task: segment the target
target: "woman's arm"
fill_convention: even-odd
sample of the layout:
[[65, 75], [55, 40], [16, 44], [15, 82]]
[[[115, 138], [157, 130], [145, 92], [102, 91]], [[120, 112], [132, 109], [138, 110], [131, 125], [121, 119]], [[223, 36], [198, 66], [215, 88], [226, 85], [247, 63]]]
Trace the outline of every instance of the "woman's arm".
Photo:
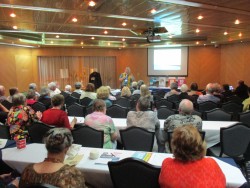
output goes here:
[[4, 106], [0, 103], [0, 109], [4, 112], [9, 112], [9, 110]]

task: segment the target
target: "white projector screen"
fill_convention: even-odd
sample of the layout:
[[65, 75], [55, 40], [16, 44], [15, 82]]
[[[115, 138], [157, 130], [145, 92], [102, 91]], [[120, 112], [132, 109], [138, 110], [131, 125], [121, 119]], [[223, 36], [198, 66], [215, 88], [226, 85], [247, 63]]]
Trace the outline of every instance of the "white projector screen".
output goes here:
[[176, 47], [174, 48], [149, 48], [148, 51], [148, 76], [187, 76], [188, 74], [188, 47]]

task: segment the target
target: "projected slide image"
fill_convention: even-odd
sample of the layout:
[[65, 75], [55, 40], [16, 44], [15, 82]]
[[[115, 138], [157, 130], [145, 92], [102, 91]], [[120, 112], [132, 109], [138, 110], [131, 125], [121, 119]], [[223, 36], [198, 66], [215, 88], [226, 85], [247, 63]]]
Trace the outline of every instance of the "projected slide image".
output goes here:
[[171, 49], [165, 50], [159, 49], [154, 51], [154, 70], [180, 70], [181, 68], [181, 49]]

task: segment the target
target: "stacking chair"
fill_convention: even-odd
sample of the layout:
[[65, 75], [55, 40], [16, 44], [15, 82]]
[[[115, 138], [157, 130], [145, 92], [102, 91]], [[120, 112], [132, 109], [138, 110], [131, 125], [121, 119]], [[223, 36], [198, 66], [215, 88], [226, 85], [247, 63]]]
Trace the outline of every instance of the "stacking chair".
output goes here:
[[85, 98], [80, 99], [80, 104], [87, 107], [88, 105], [89, 107], [89, 105], [92, 101], [92, 99], [88, 97], [83, 97]]
[[155, 133], [153, 132], [147, 131], [146, 129], [138, 127], [134, 127], [134, 126], [126, 129], [120, 130], [120, 134], [121, 140], [123, 144], [125, 150], [144, 151], [152, 151], [154, 142], [154, 137]]
[[59, 188], [54, 186], [53, 185], [41, 183], [36, 183], [38, 184], [30, 184], [25, 186], [24, 188]]
[[76, 92], [72, 92], [71, 96], [76, 98], [79, 99], [81, 95], [82, 94], [80, 94]]
[[179, 95], [175, 94], [172, 95], [167, 97], [167, 100], [174, 103], [175, 102], [179, 101]]
[[55, 126], [45, 124], [41, 122], [37, 121], [38, 122], [33, 122], [31, 126], [27, 126], [28, 131], [30, 136], [30, 141], [33, 143], [43, 143], [43, 138], [46, 132], [53, 128], [55, 128]]
[[193, 110], [191, 114], [194, 115], [196, 115], [202, 118], [202, 113], [198, 111], [194, 110]]
[[238, 119], [238, 115], [241, 111], [242, 113], [243, 106], [242, 104], [232, 101], [228, 101], [230, 102], [223, 103], [221, 107], [224, 111], [233, 113], [233, 120], [238, 120], [237, 117]]
[[119, 161], [113, 162], [108, 162], [108, 164], [109, 170], [113, 185], [116, 188], [158, 188], [160, 187], [158, 181], [159, 176], [161, 168], [157, 166], [154, 166], [142, 160], [133, 158], [126, 158], [124, 159]]
[[65, 98], [71, 94], [64, 92], [66, 91], [61, 91], [61, 93], [59, 93], [65, 97], [63, 98]]
[[241, 98], [236, 95], [232, 95], [232, 96], [226, 98], [227, 103], [228, 102], [232, 101], [230, 102], [235, 102], [241, 104], [243, 101]]
[[78, 103], [79, 101], [79, 99], [69, 95], [69, 97], [68, 95], [65, 99], [65, 103], [67, 107], [75, 103]]
[[122, 97], [120, 97], [120, 98], [116, 100], [116, 104], [126, 108], [131, 108], [131, 101], [129, 99]]
[[203, 113], [203, 112], [208, 111], [209, 111], [218, 107], [218, 104], [214, 102], [210, 101], [204, 101], [206, 102], [199, 103], [197, 106], [199, 111]]
[[84, 117], [86, 113], [86, 107], [79, 104], [75, 104], [77, 103], [70, 105], [67, 109], [68, 113], [68, 117], [69, 116]]
[[174, 106], [173, 102], [171, 102], [166, 99], [162, 99], [158, 101], [155, 101], [155, 105], [157, 109], [162, 106], [166, 106], [170, 109], [173, 109]]
[[3, 106], [9, 110], [10, 110], [10, 108], [14, 105], [11, 103], [7, 100], [3, 100], [1, 103]]
[[3, 139], [11, 139], [10, 133], [9, 130], [10, 127], [6, 125], [0, 125], [0, 138]]
[[215, 109], [208, 111], [204, 112], [205, 114], [205, 120], [212, 121], [232, 121], [233, 116], [232, 113], [225, 112], [223, 109], [215, 108]]
[[75, 144], [79, 144], [83, 146], [84, 147], [90, 147], [99, 148], [103, 148], [104, 138], [104, 131], [94, 129], [88, 126], [79, 126], [78, 128], [71, 130], [74, 141]]
[[39, 102], [35, 102], [32, 106], [31, 104], [31, 108], [36, 112], [38, 111], [43, 112], [46, 110], [46, 107], [43, 103]]
[[87, 115], [92, 113], [93, 111], [93, 106], [92, 105], [87, 107], [86, 108], [86, 112], [85, 116], [87, 116]]
[[248, 125], [249, 127], [250, 125], [250, 111], [246, 111], [248, 112], [239, 113], [238, 116], [239, 121]]
[[126, 118], [127, 116], [128, 109], [124, 107], [120, 106], [116, 104], [113, 104], [113, 105], [107, 108], [106, 114], [111, 117], [114, 118]]
[[176, 114], [176, 111], [168, 108], [169, 107], [163, 106], [157, 109], [157, 115], [158, 119], [166, 119], [171, 115]]

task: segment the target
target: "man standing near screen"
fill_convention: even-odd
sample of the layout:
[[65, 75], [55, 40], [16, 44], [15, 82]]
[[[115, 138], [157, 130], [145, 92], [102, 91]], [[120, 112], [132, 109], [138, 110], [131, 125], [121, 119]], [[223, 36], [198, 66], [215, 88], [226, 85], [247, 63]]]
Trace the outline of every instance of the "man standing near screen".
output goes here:
[[121, 74], [119, 78], [119, 80], [121, 83], [121, 88], [124, 86], [126, 86], [130, 88], [132, 83], [134, 80], [134, 76], [133, 76], [129, 67], [126, 67], [124, 73]]

